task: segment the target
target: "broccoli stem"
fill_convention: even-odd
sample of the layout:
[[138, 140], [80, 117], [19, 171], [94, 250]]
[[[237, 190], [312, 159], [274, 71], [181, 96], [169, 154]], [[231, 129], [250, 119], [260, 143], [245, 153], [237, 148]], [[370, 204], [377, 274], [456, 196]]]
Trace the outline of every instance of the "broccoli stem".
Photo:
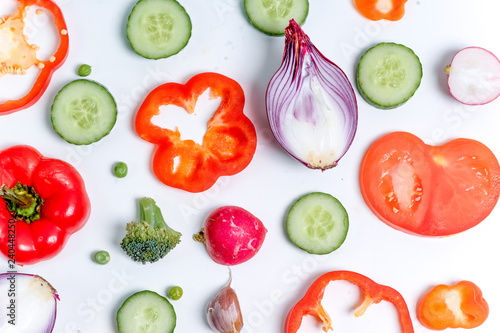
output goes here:
[[163, 217], [160, 209], [152, 198], [140, 198], [139, 201], [139, 207], [140, 221], [148, 223], [152, 227], [156, 229], [172, 230], [166, 223]]

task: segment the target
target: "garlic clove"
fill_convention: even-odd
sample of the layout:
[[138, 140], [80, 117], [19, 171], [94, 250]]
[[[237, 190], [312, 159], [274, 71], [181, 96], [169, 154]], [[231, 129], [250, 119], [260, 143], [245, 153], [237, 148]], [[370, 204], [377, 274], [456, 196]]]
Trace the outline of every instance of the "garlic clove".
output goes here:
[[243, 326], [243, 320], [238, 298], [234, 290], [230, 286], [232, 279], [232, 275], [230, 280], [226, 286], [220, 290], [210, 302], [207, 309], [207, 317], [208, 323], [214, 332], [221, 333], [239, 333]]

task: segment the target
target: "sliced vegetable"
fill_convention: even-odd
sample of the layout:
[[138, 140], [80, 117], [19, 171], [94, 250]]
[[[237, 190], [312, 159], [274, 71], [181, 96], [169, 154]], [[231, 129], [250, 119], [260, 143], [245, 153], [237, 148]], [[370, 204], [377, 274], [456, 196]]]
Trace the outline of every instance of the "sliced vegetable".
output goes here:
[[272, 78], [267, 88], [266, 101], [268, 119], [273, 133], [279, 144], [293, 157], [310, 168], [324, 170], [335, 166], [346, 152], [353, 140], [356, 131], [358, 116], [357, 103], [354, 91], [348, 79], [342, 70], [319, 52], [296, 22], [292, 20], [286, 30], [285, 49], [281, 66]]
[[289, 20], [294, 19], [299, 25], [303, 24], [307, 17], [309, 9], [309, 0], [245, 0], [244, 3], [245, 10], [248, 17], [253, 26], [259, 30], [269, 35], [285, 35], [285, 29], [289, 24]]
[[52, 105], [51, 112], [51, 118], [52, 124], [57, 133], [65, 140], [70, 143], [80, 145], [87, 145], [98, 141], [108, 134], [114, 126], [117, 118], [117, 106], [113, 97], [105, 87], [96, 82], [83, 79], [79, 79], [68, 84], [62, 88], [56, 96]]
[[37, 150], [28, 146], [14, 146], [0, 152], [0, 251], [18, 264], [32, 264], [52, 258], [62, 250], [69, 237], [84, 226], [90, 216], [90, 203], [83, 180], [75, 168], [63, 161], [42, 156]]
[[[0, 40], [4, 41], [0, 55], [0, 78], [4, 75], [8, 74], [19, 75], [25, 74], [27, 70], [33, 66], [37, 66], [40, 71], [32, 88], [25, 96], [17, 100], [8, 100], [0, 104], [0, 115], [5, 115], [30, 107], [38, 101], [48, 87], [51, 77], [56, 70], [61, 67], [67, 57], [69, 42], [67, 27], [62, 13], [59, 7], [51, 0], [19, 0], [20, 6], [17, 12], [10, 16], [0, 17]], [[46, 61], [39, 60], [36, 54], [37, 46], [29, 44], [24, 33], [26, 15], [30, 7], [35, 5], [47, 10], [54, 16], [54, 23], [59, 33], [60, 42], [57, 50], [53, 56]]]
[[84, 64], [78, 68], [78, 75], [82, 77], [86, 77], [90, 75], [92, 71], [92, 67], [90, 65]]
[[127, 30], [127, 37], [132, 47], [136, 53], [146, 58], [153, 59], [157, 59], [169, 57], [181, 51], [187, 44], [191, 36], [192, 27], [190, 17], [182, 6], [176, 0], [139, 0], [132, 10], [128, 19]]
[[417, 316], [421, 324], [429, 329], [438, 330], [443, 330], [447, 328], [463, 328], [468, 329], [477, 327], [483, 324], [487, 318], [489, 313], [489, 308], [488, 304], [482, 295], [482, 292], [477, 285], [469, 281], [461, 281], [453, 286], [441, 285], [437, 285], [424, 295], [418, 304], [417, 312]]
[[359, 61], [357, 69], [357, 83], [360, 94], [369, 104], [378, 108], [385, 109], [395, 108], [403, 104], [414, 95], [420, 84], [422, 76], [422, 66], [418, 57], [411, 49], [403, 45], [394, 43], [380, 43], [366, 51]]
[[[192, 192], [200, 192], [209, 189], [217, 180], [220, 176], [237, 174], [245, 168], [251, 161], [256, 149], [256, 131], [251, 121], [244, 115], [243, 110], [245, 99], [241, 86], [235, 81], [222, 75], [214, 73], [202, 73], [191, 78], [185, 85], [174, 83], [169, 83], [162, 85], [155, 89], [148, 95], [137, 113], [135, 122], [136, 130], [141, 138], [158, 146], [153, 159], [153, 170], [157, 177], [166, 185]], [[190, 114], [194, 114], [197, 98], [208, 89], [210, 89], [210, 99], [221, 98], [220, 105], [208, 123], [206, 132], [201, 145], [191, 140], [182, 140], [178, 128], [174, 131], [160, 127], [152, 123], [152, 118], [160, 113], [160, 106], [165, 105], [176, 105], [183, 108]]]
[[414, 234], [428, 236], [442, 236], [455, 234], [473, 227], [485, 219], [496, 205], [500, 194], [500, 166], [494, 154], [482, 143], [469, 139], [456, 139], [440, 146], [429, 146], [412, 134], [404, 132], [395, 132], [378, 139], [368, 150], [362, 162], [360, 172], [360, 188], [365, 201], [374, 214], [382, 221], [399, 230]]
[[153, 263], [163, 258], [174, 248], [180, 243], [181, 234], [168, 226], [164, 220], [160, 209], [156, 204], [154, 200], [150, 198], [141, 198], [139, 201], [139, 222], [132, 222], [128, 223], [126, 229], [127, 233], [120, 244], [122, 249], [126, 252], [129, 257], [135, 261], [144, 263], [148, 262]]
[[105, 265], [110, 262], [110, 257], [109, 252], [102, 250], [97, 252], [94, 255], [94, 261], [99, 264], [101, 265]]
[[330, 253], [339, 248], [343, 243], [347, 235], [349, 223], [347, 212], [341, 203], [335, 198], [327, 193], [315, 192], [306, 195], [297, 200], [290, 209], [287, 216], [286, 225], [287, 231], [290, 238], [293, 243], [300, 248], [312, 254], [325, 254]]
[[124, 162], [120, 162], [116, 163], [113, 169], [113, 172], [115, 176], [119, 178], [123, 178], [127, 176], [128, 172], [128, 167], [126, 163]]
[[207, 318], [209, 325], [215, 333], [239, 333], [243, 326], [243, 319], [238, 298], [235, 292], [231, 287], [232, 275], [231, 275], [230, 280], [226, 286], [216, 294], [209, 304], [207, 310]]
[[178, 300], [182, 297], [183, 293], [183, 289], [182, 288], [178, 286], [173, 286], [175, 287], [170, 288], [168, 292], [168, 297], [172, 299], [173, 300]]
[[174, 309], [170, 302], [164, 297], [152, 291], [145, 290], [134, 294], [127, 298], [120, 308], [117, 313], [117, 321], [119, 333], [170, 333], [174, 332], [177, 317]]
[[408, 0], [355, 0], [354, 2], [356, 7], [361, 14], [365, 17], [371, 20], [377, 21], [383, 19], [394, 21], [400, 20], [405, 14], [405, 5]]
[[321, 304], [324, 294], [325, 289], [329, 283], [333, 281], [344, 280], [352, 283], [359, 287], [362, 291], [362, 300], [353, 313], [357, 317], [363, 315], [368, 307], [372, 304], [377, 304], [384, 300], [390, 302], [396, 307], [402, 331], [402, 333], [413, 333], [414, 331], [409, 311], [405, 301], [401, 294], [393, 288], [375, 283], [374, 281], [361, 274], [349, 271], [332, 271], [321, 276], [315, 280], [304, 296], [290, 311], [287, 317], [285, 325], [285, 333], [294, 333], [298, 331], [302, 322], [304, 316], [309, 315], [315, 317], [323, 323], [323, 331], [326, 332], [333, 329], [330, 317]]
[[59, 299], [57, 292], [46, 280], [39, 276], [19, 273], [6, 273], [0, 275], [0, 305], [2, 309], [0, 324], [0, 332], [19, 332], [42, 333], [52, 332], [55, 325], [57, 309], [57, 302]]
[[267, 230], [260, 220], [245, 209], [234, 206], [224, 206], [213, 211], [207, 218], [199, 234], [194, 235], [194, 239], [204, 244], [210, 257], [216, 262], [223, 265], [236, 265], [247, 261], [256, 255], [260, 249], [264, 241]]
[[494, 54], [484, 48], [476, 47], [467, 47], [456, 53], [452, 60], [450, 65], [445, 68], [445, 71], [448, 75], [448, 87], [451, 94], [455, 99], [464, 104], [471, 105], [479, 105], [486, 104], [496, 99], [500, 94], [500, 61]]

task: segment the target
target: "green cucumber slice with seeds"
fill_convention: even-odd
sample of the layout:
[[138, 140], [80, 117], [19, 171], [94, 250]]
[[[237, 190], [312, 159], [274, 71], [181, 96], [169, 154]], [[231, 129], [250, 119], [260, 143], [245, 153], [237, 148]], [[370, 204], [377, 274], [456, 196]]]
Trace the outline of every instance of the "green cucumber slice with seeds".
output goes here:
[[348, 214], [342, 204], [334, 197], [328, 194], [320, 192], [314, 192], [304, 196], [297, 200], [289, 210], [286, 221], [286, 227], [290, 240], [298, 247], [312, 254], [328, 254], [339, 248], [343, 243], [347, 235], [349, 224]]
[[252, 25], [261, 31], [269, 35], [285, 35], [285, 29], [289, 24], [289, 20], [294, 19], [301, 26], [304, 22], [308, 14], [309, 6], [308, 0], [245, 0], [244, 5], [246, 13]]
[[51, 112], [51, 119], [53, 127], [58, 134], [69, 143], [80, 145], [87, 145], [98, 141], [108, 134], [114, 126], [117, 118], [117, 106], [113, 97], [105, 87], [96, 82], [84, 79], [80, 79], [72, 82], [63, 87], [56, 96], [52, 105]]
[[136, 3], [129, 16], [127, 27], [127, 37], [131, 45], [135, 52], [144, 57], [150, 59], [155, 59], [166, 58], [178, 53], [186, 46], [191, 36], [192, 26], [190, 18], [184, 8], [176, 0], [141, 0]]
[[164, 297], [152, 291], [146, 290], [134, 294], [125, 300], [117, 313], [118, 332], [123, 333], [170, 333], [174, 331], [176, 324], [176, 314], [174, 309], [170, 302]]
[[413, 96], [420, 84], [422, 76], [422, 65], [417, 55], [409, 48], [403, 45], [394, 43], [381, 43], [367, 50], [359, 61], [357, 69], [357, 86], [362, 97], [371, 105], [383, 109], [390, 109], [400, 106]]

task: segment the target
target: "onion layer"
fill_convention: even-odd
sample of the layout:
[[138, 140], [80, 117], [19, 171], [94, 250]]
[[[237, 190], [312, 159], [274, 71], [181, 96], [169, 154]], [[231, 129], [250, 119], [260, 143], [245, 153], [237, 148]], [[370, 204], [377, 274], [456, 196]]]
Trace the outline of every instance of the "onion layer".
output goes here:
[[290, 155], [310, 168], [324, 170], [334, 167], [347, 151], [353, 141], [357, 127], [358, 115], [358, 108], [354, 90], [346, 75], [338, 66], [322, 55], [295, 21], [291, 20], [289, 25], [286, 29], [285, 49], [281, 66], [271, 79], [266, 92], [266, 103], [268, 119], [273, 133], [278, 142]]
[[58, 296], [55, 289], [44, 279], [36, 275], [32, 275], [16, 273], [8, 273], [4, 274], [0, 274], [0, 306], [6, 314], [0, 314], [0, 332], [5, 333], [51, 333], [55, 324]]

